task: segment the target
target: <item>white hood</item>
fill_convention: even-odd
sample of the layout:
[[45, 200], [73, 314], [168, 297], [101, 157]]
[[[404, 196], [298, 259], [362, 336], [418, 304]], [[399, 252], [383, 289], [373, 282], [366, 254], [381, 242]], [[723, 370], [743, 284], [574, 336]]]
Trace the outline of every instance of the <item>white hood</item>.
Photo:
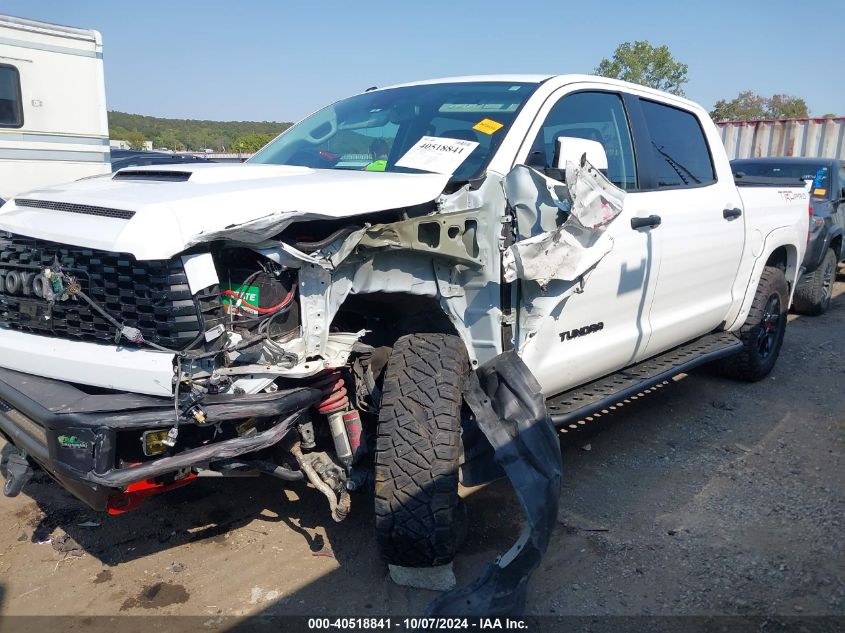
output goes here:
[[[301, 167], [241, 164], [177, 164], [123, 169], [116, 181], [110, 176], [90, 178], [65, 185], [28, 192], [0, 207], [0, 229], [32, 237], [108, 251], [131, 253], [138, 259], [168, 259], [209, 235], [248, 223], [274, 228], [276, 233], [289, 220], [300, 218], [340, 218], [432, 202], [442, 193], [450, 176], [435, 174], [404, 174], [359, 171], [317, 170]], [[58, 210], [54, 204], [38, 206], [34, 201], [80, 205]], [[126, 179], [126, 174], [137, 174], [137, 179]]]

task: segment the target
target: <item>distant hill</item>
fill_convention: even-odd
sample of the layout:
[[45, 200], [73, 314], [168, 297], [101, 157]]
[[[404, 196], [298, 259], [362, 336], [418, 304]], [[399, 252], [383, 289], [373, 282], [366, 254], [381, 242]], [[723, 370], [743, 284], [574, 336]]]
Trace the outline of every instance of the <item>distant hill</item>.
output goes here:
[[167, 148], [173, 150], [229, 149], [238, 144], [244, 148], [244, 141], [268, 140], [292, 125], [288, 122], [221, 121], [161, 118], [114, 111], [109, 111], [108, 116], [110, 138], [116, 140], [127, 140], [134, 146], [139, 146], [145, 140], [152, 140], [154, 148]]

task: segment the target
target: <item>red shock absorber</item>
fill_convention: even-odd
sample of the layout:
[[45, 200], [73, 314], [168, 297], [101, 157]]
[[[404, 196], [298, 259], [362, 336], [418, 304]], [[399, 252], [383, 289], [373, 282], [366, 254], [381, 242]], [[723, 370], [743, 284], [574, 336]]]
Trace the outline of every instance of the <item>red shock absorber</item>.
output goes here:
[[359, 413], [355, 409], [351, 408], [346, 385], [342, 373], [334, 368], [319, 376], [312, 385], [321, 390], [322, 399], [316, 406], [318, 412], [327, 415], [337, 455], [344, 465], [349, 468], [359, 453], [362, 441], [362, 427]]

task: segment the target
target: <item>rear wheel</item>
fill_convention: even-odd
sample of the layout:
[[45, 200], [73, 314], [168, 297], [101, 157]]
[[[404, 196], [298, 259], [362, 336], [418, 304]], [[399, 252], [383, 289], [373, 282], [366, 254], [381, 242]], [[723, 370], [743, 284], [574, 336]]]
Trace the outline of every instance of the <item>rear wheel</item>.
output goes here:
[[814, 271], [804, 276], [797, 287], [794, 295], [793, 308], [798, 313], [808, 315], [821, 315], [828, 309], [831, 300], [837, 265], [837, 257], [835, 252], [832, 248], [828, 248], [820, 266]]
[[780, 352], [785, 332], [788, 300], [788, 288], [784, 273], [780, 268], [766, 267], [763, 272], [746, 322], [737, 334], [743, 344], [742, 351], [721, 361], [719, 367], [722, 373], [728, 376], [748, 381], [758, 381], [768, 375], [774, 366]]
[[464, 385], [469, 371], [468, 357], [462, 341], [456, 336], [437, 334], [415, 334], [401, 337], [394, 346], [385, 374], [377, 436], [375, 491], [376, 536], [381, 555], [387, 563], [409, 567], [425, 567], [446, 564], [452, 560], [459, 544], [461, 528], [458, 489], [458, 470], [461, 454], [461, 414]]

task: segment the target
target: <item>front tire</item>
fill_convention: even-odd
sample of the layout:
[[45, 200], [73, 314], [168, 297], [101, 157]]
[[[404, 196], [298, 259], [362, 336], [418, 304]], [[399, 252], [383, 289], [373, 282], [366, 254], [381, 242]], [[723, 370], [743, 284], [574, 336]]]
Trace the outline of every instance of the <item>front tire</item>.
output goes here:
[[781, 349], [786, 326], [789, 295], [788, 288], [784, 273], [781, 269], [767, 266], [763, 272], [747, 319], [737, 334], [743, 346], [740, 352], [723, 360], [720, 365], [721, 373], [730, 377], [752, 382], [761, 380], [770, 373], [775, 364]]
[[461, 413], [464, 387], [469, 371], [469, 361], [463, 342], [456, 336], [437, 334], [415, 334], [401, 337], [394, 346], [385, 374], [379, 419], [375, 467], [375, 503], [376, 537], [381, 556], [387, 563], [407, 567], [429, 567], [452, 562], [460, 540], [458, 473], [461, 454]]
[[793, 308], [797, 313], [814, 316], [820, 315], [827, 311], [830, 305], [837, 266], [837, 257], [835, 252], [832, 248], [828, 248], [820, 265], [815, 271], [803, 277], [796, 288], [793, 303]]

